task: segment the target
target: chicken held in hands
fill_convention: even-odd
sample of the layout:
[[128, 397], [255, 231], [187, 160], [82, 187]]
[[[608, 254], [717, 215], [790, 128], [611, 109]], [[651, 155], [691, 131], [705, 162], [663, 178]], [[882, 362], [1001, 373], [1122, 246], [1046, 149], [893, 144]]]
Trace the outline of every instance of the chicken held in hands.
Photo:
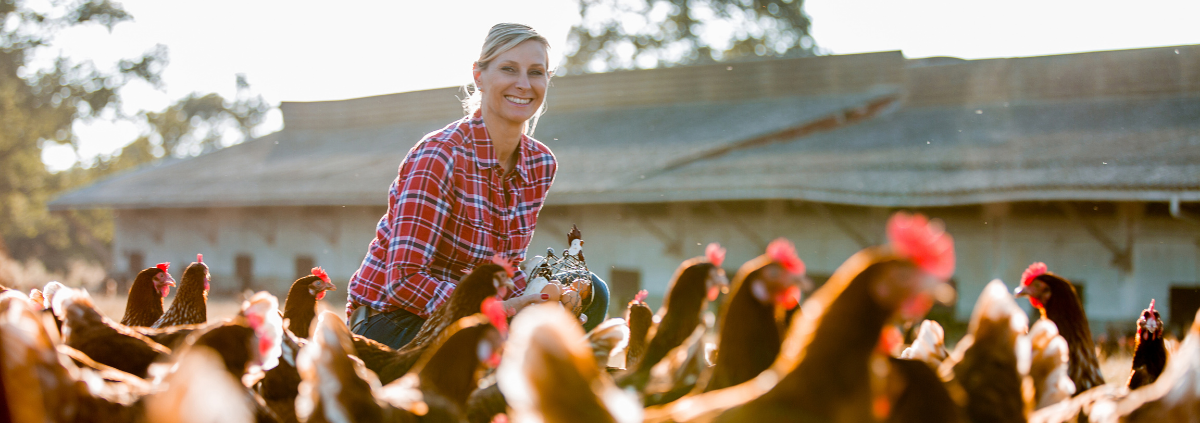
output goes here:
[[1014, 295], [1027, 297], [1033, 306], [1038, 309], [1042, 317], [1053, 321], [1070, 348], [1070, 364], [1069, 373], [1078, 394], [1097, 386], [1103, 385], [1104, 381], [1085, 310], [1077, 293], [1069, 281], [1049, 271], [1044, 263], [1038, 262], [1030, 265], [1022, 274], [1021, 285], [1014, 290]]
[[163, 299], [169, 294], [170, 288], [176, 286], [175, 281], [168, 272], [171, 263], [167, 262], [142, 270], [135, 278], [130, 288], [126, 305], [125, 313], [120, 323], [127, 326], [137, 326], [148, 327], [154, 324], [164, 313]]
[[211, 278], [208, 267], [204, 264], [202, 255], [197, 254], [197, 261], [189, 265], [185, 270], [180, 282], [175, 298], [172, 302], [170, 308], [150, 327], [161, 328], [173, 326], [195, 324], [202, 324], [207, 322], [207, 298], [210, 287]]

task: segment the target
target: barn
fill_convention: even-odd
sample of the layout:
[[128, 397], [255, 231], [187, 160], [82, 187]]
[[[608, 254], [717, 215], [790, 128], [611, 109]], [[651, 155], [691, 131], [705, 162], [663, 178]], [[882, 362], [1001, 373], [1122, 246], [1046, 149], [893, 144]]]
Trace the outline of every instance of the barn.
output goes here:
[[[894, 210], [918, 211], [941, 219], [956, 241], [958, 299], [941, 317], [965, 321], [985, 284], [996, 277], [1014, 286], [1025, 266], [1040, 260], [1080, 288], [1095, 333], [1111, 322], [1130, 324], [1152, 298], [1173, 326], [1187, 325], [1200, 305], [1200, 45], [1006, 59], [905, 58], [901, 52], [776, 59], [562, 77], [554, 79], [547, 98], [548, 110], [533, 134], [553, 150], [561, 164], [528, 255], [565, 247], [565, 235], [574, 223], [583, 231], [589, 267], [612, 285], [614, 310], [643, 288], [659, 299], [677, 265], [715, 240], [727, 248], [730, 273], [780, 236], [793, 241], [817, 285], [858, 249], [883, 242], [884, 221]], [[387, 201], [386, 191], [404, 155], [421, 136], [461, 116], [460, 88], [446, 88], [337, 101], [282, 103], [283, 130], [199, 157], [167, 161], [119, 175], [56, 198], [52, 209], [109, 208], [116, 211], [113, 275], [129, 275], [160, 260], [186, 264], [201, 252], [212, 269], [215, 290], [267, 289], [282, 296], [291, 280], [320, 264], [343, 286], [359, 265]]]

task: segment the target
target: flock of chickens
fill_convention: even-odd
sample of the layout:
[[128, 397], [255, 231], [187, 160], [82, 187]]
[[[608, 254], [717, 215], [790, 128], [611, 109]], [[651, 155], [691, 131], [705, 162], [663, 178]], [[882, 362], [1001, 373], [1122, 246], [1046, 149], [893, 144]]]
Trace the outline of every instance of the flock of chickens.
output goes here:
[[[800, 304], [805, 267], [787, 240], [774, 241], [764, 254], [742, 265], [730, 282], [721, 268], [725, 251], [713, 243], [704, 256], [683, 261], [674, 275], [661, 308], [655, 314], [640, 295], [629, 303], [624, 319], [610, 319], [585, 335], [576, 316], [555, 301], [528, 307], [511, 317], [498, 300], [512, 288], [512, 269], [500, 260], [473, 268], [410, 344], [396, 350], [349, 332], [344, 316], [318, 311], [317, 301], [335, 287], [320, 267], [292, 284], [281, 312], [277, 298], [263, 291], [252, 296], [234, 318], [209, 323], [205, 309], [210, 276], [201, 256], [183, 272], [172, 307], [164, 311], [163, 299], [174, 285], [166, 263], [140, 272], [131, 287], [125, 314], [118, 324], [98, 311], [86, 292], [52, 282], [40, 291], [0, 291], [0, 421], [25, 422], [670, 422], [853, 422], [892, 421], [937, 422], [1200, 421], [1200, 326], [1194, 325], [1176, 349], [1163, 343], [1163, 324], [1152, 302], [1138, 319], [1137, 348], [1127, 385], [1104, 384], [1083, 307], [1071, 285], [1037, 262], [1026, 271], [1013, 294], [999, 279], [988, 284], [975, 306], [967, 334], [951, 352], [945, 348], [942, 327], [927, 319], [907, 349], [898, 325], [919, 321], [935, 302], [954, 297], [947, 282], [955, 268], [953, 241], [937, 222], [899, 212], [887, 222], [888, 245], [863, 249], [844, 262], [826, 283]], [[1032, 327], [1013, 295], [1027, 297], [1043, 316]], [[725, 292], [717, 322], [704, 311]]]

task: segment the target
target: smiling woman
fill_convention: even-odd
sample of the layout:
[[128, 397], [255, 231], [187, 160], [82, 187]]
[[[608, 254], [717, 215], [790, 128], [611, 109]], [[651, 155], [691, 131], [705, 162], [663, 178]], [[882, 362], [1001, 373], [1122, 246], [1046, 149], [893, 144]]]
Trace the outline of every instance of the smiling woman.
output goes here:
[[[377, 232], [360, 267], [349, 283], [347, 308], [352, 331], [398, 349], [409, 342], [432, 313], [445, 304], [459, 282], [474, 266], [491, 261], [494, 255], [510, 261], [523, 260], [539, 214], [558, 167], [550, 149], [529, 135], [543, 109], [550, 76], [547, 40], [528, 26], [518, 24], [500, 24], [493, 26], [471, 71], [476, 89], [464, 104], [467, 116], [425, 137], [408, 152], [390, 189], [388, 211], [377, 224]], [[527, 276], [518, 268], [512, 278], [516, 290], [506, 296], [505, 309], [513, 313], [531, 303], [560, 300], [540, 291], [523, 295]]]

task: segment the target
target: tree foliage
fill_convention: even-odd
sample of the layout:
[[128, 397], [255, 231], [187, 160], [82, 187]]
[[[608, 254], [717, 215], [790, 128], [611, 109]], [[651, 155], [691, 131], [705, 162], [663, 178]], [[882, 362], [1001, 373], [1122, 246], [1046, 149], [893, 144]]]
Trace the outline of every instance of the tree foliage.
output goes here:
[[560, 73], [574, 74], [605, 71], [615, 69], [646, 68], [747, 59], [767, 56], [786, 57], [810, 56], [816, 54], [816, 46], [809, 34], [811, 23], [803, 8], [803, 0], [580, 0], [582, 20], [569, 34], [566, 60], [559, 69]]
[[[61, 57], [39, 68], [32, 58], [51, 46], [55, 35], [65, 29], [82, 25], [100, 25], [108, 29], [133, 18], [115, 2], [104, 0], [57, 1], [48, 4], [24, 0], [0, 0], [0, 251], [20, 260], [36, 258], [52, 269], [62, 269], [71, 258], [107, 261], [113, 233], [112, 214], [102, 210], [82, 210], [51, 213], [45, 205], [57, 194], [171, 154], [185, 156], [223, 147], [247, 139], [252, 128], [261, 122], [269, 108], [261, 97], [250, 97], [245, 79], [239, 76], [239, 97], [229, 101], [215, 94], [192, 94], [159, 112], [143, 112], [131, 117], [121, 115], [119, 89], [137, 79], [161, 88], [160, 75], [167, 63], [168, 49], [159, 45], [139, 57], [119, 61], [103, 69], [88, 61], [77, 62]], [[42, 148], [54, 144], [67, 145], [77, 149], [79, 141], [72, 132], [75, 123], [103, 117], [140, 120], [152, 129], [118, 152], [55, 174], [48, 171], [42, 161]], [[232, 131], [241, 136], [224, 135]]]

